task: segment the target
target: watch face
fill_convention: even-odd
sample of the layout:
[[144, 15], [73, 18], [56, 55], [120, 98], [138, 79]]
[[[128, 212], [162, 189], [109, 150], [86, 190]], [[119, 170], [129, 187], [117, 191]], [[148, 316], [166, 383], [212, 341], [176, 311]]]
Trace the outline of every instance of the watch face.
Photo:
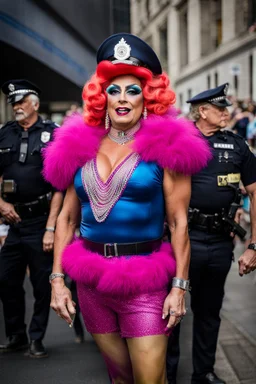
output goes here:
[[256, 250], [256, 243], [253, 243], [249, 244], [248, 248], [251, 249]]

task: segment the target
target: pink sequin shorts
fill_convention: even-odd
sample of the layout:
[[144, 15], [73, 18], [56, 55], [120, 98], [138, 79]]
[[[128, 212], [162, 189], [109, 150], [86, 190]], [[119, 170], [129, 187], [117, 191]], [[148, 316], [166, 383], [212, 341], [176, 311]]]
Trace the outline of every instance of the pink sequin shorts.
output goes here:
[[165, 330], [168, 320], [162, 320], [162, 312], [164, 301], [168, 293], [167, 289], [155, 292], [141, 294], [124, 299], [104, 295], [94, 289], [87, 286], [82, 283], [77, 283], [77, 287], [79, 303], [85, 324], [88, 332], [97, 334], [112, 333], [120, 333], [121, 337], [127, 338], [154, 335], [166, 334]]

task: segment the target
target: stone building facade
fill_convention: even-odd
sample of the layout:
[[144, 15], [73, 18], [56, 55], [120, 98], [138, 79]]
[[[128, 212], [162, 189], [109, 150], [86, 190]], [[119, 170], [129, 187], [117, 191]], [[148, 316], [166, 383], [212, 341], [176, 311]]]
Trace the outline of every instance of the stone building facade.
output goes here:
[[177, 95], [177, 101], [176, 106], [186, 109], [186, 100], [192, 96], [206, 89], [211, 88], [226, 82], [230, 83], [230, 94], [236, 97], [240, 100], [249, 99], [256, 101], [256, 0], [131, 0], [131, 32], [143, 38], [150, 44], [160, 57], [163, 66], [170, 76], [172, 85]]

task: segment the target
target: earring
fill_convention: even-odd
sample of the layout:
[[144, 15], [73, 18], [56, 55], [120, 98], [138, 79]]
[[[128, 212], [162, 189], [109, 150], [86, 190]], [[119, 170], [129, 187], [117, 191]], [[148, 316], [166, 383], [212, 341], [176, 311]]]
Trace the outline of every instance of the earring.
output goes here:
[[106, 110], [105, 123], [105, 128], [107, 131], [110, 127], [110, 120], [108, 112]]
[[146, 120], [147, 118], [147, 109], [145, 105], [143, 113], [143, 119]]

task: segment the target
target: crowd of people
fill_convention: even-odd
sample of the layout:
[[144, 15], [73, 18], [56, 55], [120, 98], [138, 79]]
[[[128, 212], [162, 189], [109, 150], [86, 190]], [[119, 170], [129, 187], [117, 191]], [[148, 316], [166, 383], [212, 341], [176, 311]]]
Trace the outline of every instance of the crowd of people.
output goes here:
[[[245, 238], [245, 232], [239, 224], [238, 216], [241, 200], [241, 183], [250, 200], [251, 226], [247, 247], [238, 260], [238, 274], [242, 276], [256, 270], [256, 158], [253, 152], [256, 136], [255, 104], [239, 103], [228, 96], [228, 83], [195, 95], [187, 102], [190, 106], [190, 119], [180, 117], [175, 108], [175, 94], [156, 54], [148, 44], [136, 36], [126, 33], [111, 35], [98, 49], [96, 71], [84, 86], [82, 95], [84, 110], [74, 104], [66, 114], [61, 127], [39, 116], [40, 89], [28, 80], [21, 79], [9, 80], [1, 87], [13, 109], [15, 120], [4, 125], [0, 131], [0, 156], [1, 188], [0, 209], [2, 224], [9, 225], [2, 237], [0, 257], [0, 296], [3, 306], [7, 343], [0, 345], [0, 353], [8, 353], [29, 348], [29, 357], [40, 358], [49, 356], [43, 342], [47, 326], [50, 305], [59, 317], [75, 328], [77, 342], [84, 342], [84, 327], [80, 321], [80, 310], [87, 331], [91, 333], [105, 361], [111, 383], [142, 384], [176, 384], [179, 358], [179, 334], [182, 330], [181, 321], [186, 314], [185, 293], [190, 292], [194, 322], [192, 355], [193, 369], [191, 384], [226, 384], [215, 372], [215, 358], [225, 281], [232, 262], [235, 236]], [[25, 296], [23, 282], [28, 267], [36, 304], [28, 331], [25, 322]]]
[[231, 98], [232, 102], [231, 118], [227, 128], [231, 130], [235, 133], [246, 139], [249, 144], [253, 150], [255, 150], [256, 140], [256, 104], [250, 100], [245, 100], [241, 101], [235, 100], [237, 99], [233, 97]]

